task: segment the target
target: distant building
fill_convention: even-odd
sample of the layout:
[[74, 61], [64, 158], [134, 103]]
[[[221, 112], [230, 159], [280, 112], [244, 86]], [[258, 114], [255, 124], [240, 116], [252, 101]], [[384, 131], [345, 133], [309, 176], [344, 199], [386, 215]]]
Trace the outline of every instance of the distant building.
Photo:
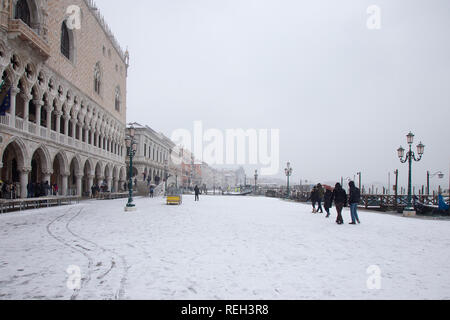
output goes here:
[[[135, 138], [137, 145], [137, 151], [133, 161], [133, 177], [140, 181], [150, 181], [151, 183], [158, 184], [165, 181], [165, 170], [169, 171], [169, 163], [171, 151], [174, 145], [173, 143], [162, 134], [158, 133], [148, 126], [144, 126], [136, 122], [128, 124], [128, 127], [132, 126], [136, 129]], [[127, 164], [129, 167], [129, 160], [127, 157]]]

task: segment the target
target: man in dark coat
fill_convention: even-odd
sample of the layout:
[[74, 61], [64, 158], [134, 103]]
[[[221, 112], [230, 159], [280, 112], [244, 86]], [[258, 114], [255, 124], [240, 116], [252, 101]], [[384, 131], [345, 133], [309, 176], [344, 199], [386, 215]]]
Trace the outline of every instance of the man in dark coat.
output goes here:
[[316, 213], [317, 212], [315, 207], [318, 199], [317, 187], [315, 186], [314, 186], [311, 192], [310, 197], [306, 201], [311, 200], [313, 209], [312, 213]]
[[360, 202], [360, 190], [356, 187], [354, 182], [352, 180], [349, 184], [350, 189], [349, 193], [349, 200], [351, 215], [352, 222], [349, 224], [355, 225], [356, 223], [360, 224], [360, 222], [359, 217], [357, 212], [358, 206]]
[[196, 185], [194, 189], [195, 195], [195, 201], [199, 201], [199, 197], [200, 191], [199, 187]]
[[347, 206], [347, 194], [343, 188], [342, 187], [340, 183], [337, 183], [335, 189], [334, 189], [332, 198], [335, 204], [338, 216], [337, 217], [336, 223], [340, 225], [342, 225], [344, 222], [342, 215], [342, 212], [343, 208]]
[[327, 187], [324, 196], [324, 207], [327, 213], [326, 219], [327, 218], [329, 218], [331, 214], [330, 215], [330, 210], [332, 207], [332, 200], [333, 194], [331, 190], [331, 188]]

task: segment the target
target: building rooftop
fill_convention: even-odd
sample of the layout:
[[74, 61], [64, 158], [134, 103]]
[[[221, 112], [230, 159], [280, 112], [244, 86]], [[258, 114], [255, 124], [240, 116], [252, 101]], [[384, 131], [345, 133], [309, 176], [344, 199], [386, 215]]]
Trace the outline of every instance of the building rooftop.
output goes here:
[[119, 43], [115, 37], [109, 26], [106, 22], [104, 17], [103, 16], [100, 12], [97, 6], [93, 0], [84, 0], [87, 6], [91, 12], [95, 17], [102, 28], [109, 38], [113, 45], [113, 46], [120, 56], [124, 63], [128, 64], [127, 60], [128, 56], [128, 52], [124, 52]]

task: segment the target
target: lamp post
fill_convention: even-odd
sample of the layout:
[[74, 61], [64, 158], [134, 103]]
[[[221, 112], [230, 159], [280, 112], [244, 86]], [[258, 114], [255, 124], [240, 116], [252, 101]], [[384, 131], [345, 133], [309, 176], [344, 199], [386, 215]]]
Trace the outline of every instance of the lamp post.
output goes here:
[[164, 163], [164, 171], [165, 185], [165, 189], [167, 193], [167, 185], [169, 176], [168, 173], [168, 160], [165, 160]]
[[292, 168], [290, 162], [288, 162], [287, 165], [286, 169], [285, 167], [285, 172], [287, 179], [287, 197], [289, 200], [290, 196], [290, 188], [289, 184], [290, 176], [292, 176], [293, 169]]
[[134, 141], [135, 133], [135, 128], [132, 126], [128, 128], [128, 135], [126, 139], [127, 153], [128, 156], [130, 160], [129, 163], [130, 163], [129, 170], [129, 193], [128, 202], [125, 208], [126, 213], [127, 212], [136, 210], [136, 206], [133, 202], [133, 157], [135, 156], [137, 149], [137, 144], [135, 140]]
[[362, 184], [362, 176], [361, 178], [362, 174], [361, 172], [358, 172], [357, 175], [359, 178], [359, 189], [362, 190], [361, 188]]
[[407, 142], [409, 146], [409, 150], [405, 157], [405, 150], [402, 146], [397, 150], [399, 159], [402, 164], [408, 162], [409, 171], [408, 172], [408, 203], [405, 209], [406, 213], [405, 216], [415, 216], [414, 208], [412, 204], [412, 162], [413, 160], [417, 162], [421, 160], [424, 153], [425, 146], [421, 142], [417, 147], [417, 152], [420, 157], [416, 158], [415, 154], [412, 150], [412, 145], [414, 142], [414, 134], [410, 132], [407, 136]]
[[195, 170], [194, 172], [195, 168], [195, 162], [194, 157], [195, 156], [191, 155], [191, 180], [190, 184], [192, 185], [192, 188], [194, 188], [194, 184]]
[[438, 176], [439, 179], [442, 179], [446, 176], [440, 171], [433, 174], [430, 174], [430, 171], [427, 171], [427, 194], [429, 197], [430, 193], [430, 179], [436, 177], [434, 176]]
[[255, 176], [254, 174], [255, 182], [255, 191], [254, 191], [256, 195], [257, 189], [257, 184], [258, 174], [258, 170], [255, 170]]

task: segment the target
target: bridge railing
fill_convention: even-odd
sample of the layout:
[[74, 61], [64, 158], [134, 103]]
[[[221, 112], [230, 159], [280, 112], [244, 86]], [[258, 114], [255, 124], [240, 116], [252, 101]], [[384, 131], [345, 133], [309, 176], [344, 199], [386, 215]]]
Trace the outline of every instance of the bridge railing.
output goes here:
[[[405, 208], [408, 203], [408, 199], [407, 195], [384, 195], [362, 194], [360, 202], [360, 207], [368, 209], [393, 210], [397, 210]], [[433, 206], [438, 206], [439, 202], [438, 196], [434, 195], [413, 195], [413, 203], [418, 202], [422, 204]], [[290, 193], [289, 200], [301, 202], [307, 202], [310, 196], [309, 192], [294, 191]], [[268, 197], [281, 198], [286, 199], [287, 195], [285, 191], [281, 190], [268, 190], [265, 195]], [[449, 201], [449, 197], [445, 195], [444, 200], [448, 203]]]

